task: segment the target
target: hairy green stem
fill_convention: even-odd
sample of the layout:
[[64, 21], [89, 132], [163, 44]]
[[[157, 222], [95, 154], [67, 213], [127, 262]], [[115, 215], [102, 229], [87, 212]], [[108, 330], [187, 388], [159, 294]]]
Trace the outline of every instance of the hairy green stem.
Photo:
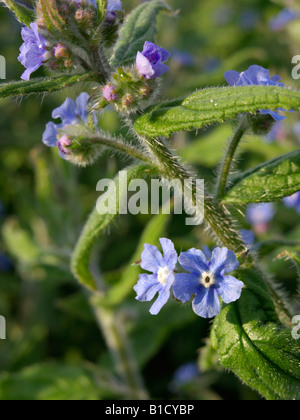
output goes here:
[[[229, 214], [224, 207], [215, 202], [212, 197], [211, 197], [206, 194], [204, 198], [204, 217], [207, 223], [221, 242], [230, 249], [240, 255], [247, 254], [247, 248], [235, 228], [232, 220]], [[193, 175], [189, 173], [171, 153], [167, 147], [162, 142], [157, 139], [151, 139], [139, 137], [141, 142], [148, 147], [153, 156], [153, 161], [158, 168], [161, 176], [171, 181], [178, 178], [183, 184], [185, 180], [190, 179], [195, 184], [195, 179]], [[194, 184], [192, 193], [193, 195], [193, 205], [197, 205], [196, 198], [196, 189]]]
[[111, 69], [102, 47], [100, 44], [96, 45], [92, 44], [91, 43], [90, 48], [92, 54], [94, 65], [94, 71], [96, 72], [98, 79], [99, 83], [102, 84], [106, 82], [110, 77], [111, 73]]
[[220, 173], [217, 185], [216, 196], [217, 200], [221, 200], [225, 195], [229, 176], [235, 154], [240, 143], [240, 142], [244, 135], [248, 127], [247, 120], [248, 120], [247, 115], [242, 116], [235, 133], [231, 141], [230, 141]]
[[124, 318], [116, 310], [103, 307], [98, 301], [97, 295], [94, 295], [91, 299], [91, 303], [98, 323], [113, 358], [116, 370], [129, 392], [130, 398], [131, 399], [143, 400], [148, 398], [140, 373], [132, 353], [126, 334], [126, 327], [124, 323]]
[[127, 156], [129, 155], [133, 158], [149, 164], [150, 162], [150, 157], [145, 154], [140, 150], [135, 147], [133, 147], [122, 139], [115, 138], [111, 136], [103, 135], [102, 136], [100, 132], [99, 137], [98, 135], [86, 137], [82, 136], [76, 139], [80, 142], [82, 140], [86, 142], [90, 142], [92, 144], [98, 144], [115, 150], [122, 153]]

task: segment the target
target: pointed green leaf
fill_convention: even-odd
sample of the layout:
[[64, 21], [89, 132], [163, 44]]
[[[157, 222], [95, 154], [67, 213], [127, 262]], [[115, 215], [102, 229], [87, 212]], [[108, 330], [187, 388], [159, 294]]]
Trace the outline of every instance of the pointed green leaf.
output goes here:
[[234, 185], [224, 198], [223, 202], [227, 204], [242, 205], [246, 205], [250, 203], [260, 203], [280, 201], [282, 198], [290, 196], [300, 190], [300, 150], [287, 155], [274, 159], [240, 175], [235, 180]]
[[135, 121], [134, 128], [141, 135], [152, 137], [161, 136], [169, 137], [173, 133], [179, 131], [193, 130], [199, 128], [215, 123], [222, 123], [227, 120], [233, 119], [239, 114], [247, 112], [254, 112], [258, 110], [265, 109], [275, 110], [281, 108], [288, 110], [292, 109], [296, 110], [300, 110], [300, 92], [278, 87], [250, 86], [246, 87], [211, 88], [198, 91], [193, 94], [181, 99], [174, 100], [150, 107], [146, 113]]
[[144, 3], [137, 7], [127, 18], [120, 32], [119, 37], [111, 61], [112, 66], [118, 66], [131, 64], [135, 61], [137, 52], [142, 51], [145, 41], [154, 42], [157, 30], [156, 18], [161, 11], [171, 11], [171, 8], [163, 1], [159, 0], [155, 0], [150, 2]]
[[218, 351], [220, 363], [226, 368], [234, 372], [240, 379], [267, 399], [272, 400], [300, 400], [300, 340], [293, 340], [292, 329], [283, 327], [278, 321], [275, 313], [273, 304], [255, 271], [241, 272], [241, 278], [248, 286], [243, 290], [241, 299], [236, 302], [225, 307], [215, 320], [212, 331], [212, 344]]
[[16, 1], [12, 0], [2, 0], [9, 9], [14, 13], [16, 17], [19, 22], [24, 24], [29, 27], [31, 23], [34, 22], [36, 18], [35, 11]]
[[67, 76], [63, 76], [48, 78], [39, 78], [28, 81], [20, 81], [16, 82], [4, 83], [0, 84], [0, 98], [4, 98], [12, 96], [27, 95], [34, 94], [47, 93], [51, 93], [71, 86], [77, 83], [91, 81], [93, 80], [93, 74], [88, 73], [86, 74], [79, 74]]
[[[118, 196], [119, 198], [116, 203], [116, 210], [115, 214], [99, 214], [96, 207], [91, 214], [83, 230], [76, 247], [72, 259], [72, 272], [79, 282], [89, 289], [93, 290], [97, 290], [96, 282], [90, 271], [90, 262], [91, 254], [94, 244], [100, 235], [118, 216], [121, 204], [125, 197], [123, 189]], [[132, 180], [138, 178], [143, 178], [153, 170], [147, 165], [141, 165], [128, 168], [127, 173], [127, 180], [128, 184]], [[113, 188], [109, 193], [112, 200], [116, 200], [116, 193], [118, 193], [119, 187], [119, 175], [115, 177], [116, 192]]]

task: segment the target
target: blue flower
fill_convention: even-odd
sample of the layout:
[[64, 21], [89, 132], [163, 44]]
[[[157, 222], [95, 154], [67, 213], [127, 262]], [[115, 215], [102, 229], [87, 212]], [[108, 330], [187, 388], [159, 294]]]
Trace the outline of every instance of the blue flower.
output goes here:
[[157, 247], [147, 244], [146, 243], [142, 255], [141, 268], [154, 274], [140, 274], [138, 283], [133, 287], [137, 294], [136, 299], [142, 302], [151, 301], [158, 292], [159, 295], [157, 299], [150, 309], [150, 313], [153, 315], [157, 315], [170, 298], [170, 290], [174, 281], [174, 271], [178, 257], [177, 253], [171, 240], [162, 237], [160, 240], [164, 255], [163, 256]]
[[300, 214], [300, 191], [296, 193], [289, 197], [284, 198], [283, 200], [285, 205], [289, 208], [295, 208], [298, 214]]
[[268, 224], [273, 218], [275, 214], [275, 209], [273, 203], [263, 203], [261, 204], [251, 204], [248, 206], [246, 214], [248, 222], [254, 227], [257, 234], [261, 234], [265, 233], [268, 229]]
[[117, 11], [121, 11], [122, 9], [122, 1], [120, 0], [108, 0], [107, 9], [107, 13]]
[[49, 147], [58, 147], [60, 151], [60, 156], [64, 158], [67, 153], [67, 147], [70, 143], [68, 145], [68, 140], [64, 134], [60, 139], [59, 136], [59, 131], [66, 127], [70, 125], [77, 124], [81, 122], [86, 123], [88, 120], [88, 113], [87, 106], [88, 108], [89, 95], [83, 91], [76, 100], [76, 104], [71, 98], [67, 98], [63, 104], [52, 112], [52, 118], [56, 119], [59, 118], [62, 120], [62, 124], [54, 124], [53, 122], [49, 122], [46, 126], [46, 130], [44, 132], [42, 140], [45, 145]]
[[143, 51], [137, 53], [136, 62], [136, 67], [139, 75], [147, 79], [153, 79], [161, 76], [169, 70], [169, 67], [163, 63], [167, 61], [170, 55], [170, 53], [164, 49], [158, 46], [153, 43], [146, 41], [144, 45]]
[[170, 386], [176, 390], [190, 383], [198, 377], [199, 377], [199, 370], [197, 362], [190, 362], [178, 368], [174, 374], [173, 380]]
[[234, 253], [226, 248], [215, 248], [209, 261], [201, 250], [191, 249], [187, 252], [181, 253], [179, 260], [181, 266], [189, 273], [181, 273], [176, 275], [173, 287], [173, 292], [175, 297], [184, 303], [188, 302], [195, 295], [193, 302], [193, 309], [196, 314], [204, 318], [212, 318], [219, 314], [221, 308], [219, 295], [225, 303], [230, 303], [239, 299], [244, 285], [242, 282], [227, 274], [235, 270], [239, 267], [239, 263]]
[[271, 29], [275, 32], [282, 31], [280, 30], [284, 29], [287, 24], [299, 18], [299, 13], [296, 11], [291, 9], [285, 8], [277, 15], [273, 18], [270, 20], [269, 25]]
[[32, 23], [28, 29], [28, 27], [22, 28], [21, 34], [24, 42], [20, 48], [20, 54], [17, 58], [26, 69], [26, 71], [22, 74], [21, 79], [29, 81], [31, 73], [35, 72], [46, 60], [46, 55], [47, 51], [46, 46], [46, 41], [44, 37], [38, 33], [38, 27], [36, 23]]
[[[236, 71], [227, 71], [224, 75], [227, 82], [232, 86], [249, 86], [253, 85], [272, 86], [284, 87], [284, 84], [279, 82], [281, 80], [280, 76], [276, 75], [270, 78], [270, 74], [269, 70], [257, 65], [252, 65], [249, 69], [244, 72], [240, 73]], [[283, 116], [274, 111], [268, 110], [260, 110], [260, 112], [263, 116], [269, 114], [275, 121], [279, 121], [287, 118]], [[285, 111], [287, 110], [281, 109], [277, 109], [281, 111]]]

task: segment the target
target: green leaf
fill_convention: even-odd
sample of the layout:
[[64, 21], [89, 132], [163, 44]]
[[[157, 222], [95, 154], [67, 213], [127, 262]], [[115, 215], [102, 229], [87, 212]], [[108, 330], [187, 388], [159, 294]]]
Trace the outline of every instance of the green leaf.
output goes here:
[[[124, 197], [120, 192], [119, 199], [116, 204], [116, 214], [99, 214], [96, 208], [92, 212], [82, 232], [72, 257], [72, 271], [74, 275], [82, 285], [92, 290], [97, 290], [97, 286], [94, 278], [90, 271], [90, 259], [93, 246], [96, 241], [102, 232], [115, 220], [118, 215], [121, 203]], [[135, 166], [127, 169], [127, 181], [129, 184], [131, 180], [138, 178], [143, 178], [151, 173], [151, 168], [147, 165], [141, 165], [139, 166]], [[118, 193], [119, 185], [119, 175], [117, 175], [115, 179], [116, 190]], [[112, 199], [115, 200], [115, 192], [112, 188], [111, 195]]]
[[100, 391], [94, 382], [91, 375], [83, 368], [74, 366], [68, 366], [60, 364], [50, 363], [46, 363], [38, 365], [32, 366], [16, 373], [5, 373], [0, 376], [0, 399], [3, 400], [98, 400], [100, 395]]
[[35, 21], [36, 18], [35, 11], [18, 2], [14, 0], [2, 0], [9, 9], [14, 13], [16, 17], [19, 22], [24, 24], [29, 27], [31, 23]]
[[144, 244], [147, 243], [159, 246], [159, 239], [164, 235], [169, 218], [169, 215], [160, 214], [153, 217], [146, 227], [142, 235], [136, 251], [128, 267], [124, 271], [119, 282], [108, 290], [102, 303], [106, 306], [117, 305], [120, 303], [132, 292], [133, 287], [137, 282], [140, 271], [141, 273], [139, 264], [134, 264], [140, 260], [144, 248]]
[[[277, 259], [283, 259], [287, 261], [291, 261], [294, 264], [297, 271], [298, 276], [298, 280], [300, 280], [300, 255], [294, 252], [288, 251], [287, 250], [285, 251], [279, 255], [278, 255]], [[300, 246], [299, 242], [296, 246]]]
[[268, 293], [256, 271], [241, 271], [241, 279], [246, 285], [241, 298], [236, 302], [226, 306], [215, 320], [212, 331], [212, 344], [218, 352], [221, 364], [226, 368], [234, 372], [241, 380], [254, 389], [267, 399], [272, 400], [287, 400], [300, 399], [300, 342], [293, 339], [291, 329], [283, 327], [279, 322], [276, 316], [273, 303], [269, 297]]
[[274, 111], [280, 108], [288, 110], [292, 109], [296, 110], [300, 110], [300, 92], [278, 87], [252, 86], [240, 87], [211, 88], [198, 91], [184, 98], [173, 100], [150, 107], [146, 113], [135, 121], [134, 127], [138, 134], [151, 137], [164, 136], [169, 137], [173, 132], [191, 130], [204, 127], [210, 124], [217, 123], [222, 123], [229, 119], [233, 119], [239, 114], [247, 112], [253, 113], [261, 109], [269, 109]]
[[171, 11], [171, 8], [163, 1], [159, 0], [155, 0], [140, 5], [128, 16], [120, 32], [119, 36], [111, 61], [111, 66], [118, 66], [131, 64], [135, 61], [137, 52], [142, 51], [145, 41], [154, 42], [157, 31], [156, 22], [156, 18], [161, 11]]
[[263, 164], [240, 175], [235, 179], [235, 183], [233, 187], [224, 198], [223, 202], [227, 204], [240, 205], [246, 205], [250, 203], [260, 203], [280, 201], [282, 198], [290, 196], [300, 190], [300, 149], [298, 151], [279, 157], [267, 163]]
[[5, 83], [0, 84], [0, 98], [6, 98], [12, 96], [26, 95], [44, 93], [51, 93], [71, 86], [77, 83], [91, 81], [93, 80], [93, 74], [89, 73], [85, 74], [79, 74], [67, 76], [62, 76], [50, 78], [40, 78], [34, 79], [30, 81], [24, 81]]

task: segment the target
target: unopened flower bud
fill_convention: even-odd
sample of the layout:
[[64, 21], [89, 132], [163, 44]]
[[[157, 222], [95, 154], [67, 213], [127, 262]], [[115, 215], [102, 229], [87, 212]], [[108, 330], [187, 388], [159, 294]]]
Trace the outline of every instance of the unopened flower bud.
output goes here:
[[133, 96], [131, 94], [127, 93], [122, 99], [122, 104], [125, 108], [131, 106], [133, 103]]
[[69, 55], [68, 48], [67, 50], [66, 46], [60, 43], [53, 47], [53, 53], [56, 58], [67, 58]]
[[66, 135], [64, 135], [58, 140], [57, 145], [57, 146], [59, 150], [63, 155], [67, 155], [69, 152], [69, 151], [68, 147], [72, 144], [72, 140]]
[[116, 100], [118, 96], [117, 97], [116, 89], [113, 85], [109, 84], [102, 89], [104, 99], [108, 101], [108, 102], [112, 102]]
[[80, 9], [76, 11], [75, 16], [76, 21], [80, 23], [87, 22], [89, 22], [91, 18], [90, 14], [86, 11], [82, 9]]
[[64, 66], [67, 68], [72, 68], [74, 64], [72, 60], [70, 59], [66, 59], [64, 62]]
[[152, 91], [152, 88], [149, 86], [145, 86], [141, 88], [140, 91], [141, 95], [145, 98], [149, 97]]

